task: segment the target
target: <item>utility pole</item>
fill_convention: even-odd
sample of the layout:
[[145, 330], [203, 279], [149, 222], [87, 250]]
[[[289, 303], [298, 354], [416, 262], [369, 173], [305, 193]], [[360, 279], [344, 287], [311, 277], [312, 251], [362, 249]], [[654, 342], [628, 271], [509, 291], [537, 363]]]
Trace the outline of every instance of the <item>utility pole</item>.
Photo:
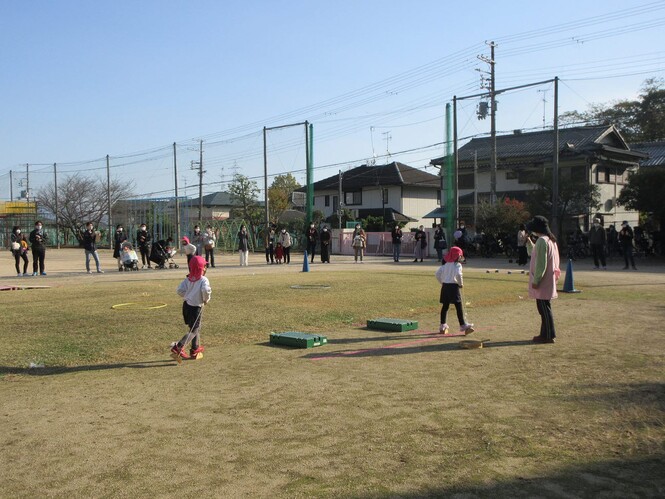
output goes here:
[[59, 232], [59, 215], [58, 192], [57, 171], [57, 167], [56, 163], [53, 164], [54, 180], [54, 190], [55, 212], [55, 218], [56, 244], [58, 249], [60, 249]]
[[13, 202], [13, 173], [11, 169], [9, 172], [10, 194], [10, 202]]
[[553, 145], [552, 192], [552, 231], [557, 237], [559, 234], [559, 223], [560, 223], [558, 214], [559, 194], [559, 141], [558, 118], [558, 85], [559, 77], [554, 77], [554, 100], [553, 129], [554, 140]]
[[198, 223], [200, 224], [202, 222], [203, 200], [202, 202], [203, 193], [202, 195], [203, 183], [203, 174], [205, 173], [203, 169], [203, 150], [202, 148], [203, 140], [200, 140], [199, 155], [199, 161], [191, 161], [190, 165], [190, 169], [193, 170], [197, 169], [195, 165], [198, 165], [199, 187], [198, 217]]
[[175, 205], [175, 224], [176, 236], [175, 240], [177, 241], [181, 238], [180, 225], [180, 207], [179, 203], [178, 180], [177, 164], [176, 147], [176, 141], [173, 144], [173, 154], [174, 176], [174, 183]]
[[265, 214], [265, 230], [267, 235], [269, 231], [270, 222], [269, 215], [269, 199], [268, 176], [267, 149], [267, 142], [266, 137], [267, 133], [267, 129], [264, 125], [263, 130], [263, 145], [264, 167], [264, 192]]
[[30, 164], [26, 163], [26, 201], [29, 205], [30, 196], [29, 183], [29, 165]]
[[342, 199], [343, 191], [342, 187], [343, 175], [342, 170], [339, 170], [338, 196], [338, 219], [339, 229], [342, 229], [342, 211], [343, 203]]
[[110, 248], [113, 249], [112, 223], [111, 204], [111, 193], [110, 170], [110, 159], [109, 155], [106, 155], [107, 181], [107, 198], [108, 220], [108, 235]]
[[199, 202], [198, 215], [199, 223], [202, 223], [202, 215], [203, 203], [202, 199], [203, 195], [202, 193], [203, 189], [203, 150], [202, 148], [203, 140], [200, 140], [199, 171]]
[[496, 45], [493, 41], [488, 43], [490, 47], [490, 58], [481, 55], [477, 57], [490, 66], [490, 86], [489, 90], [490, 106], [490, 125], [491, 129], [490, 134], [491, 151], [490, 156], [490, 203], [495, 206], [497, 199], [497, 173], [496, 128], [496, 100], [495, 77], [495, 50]]

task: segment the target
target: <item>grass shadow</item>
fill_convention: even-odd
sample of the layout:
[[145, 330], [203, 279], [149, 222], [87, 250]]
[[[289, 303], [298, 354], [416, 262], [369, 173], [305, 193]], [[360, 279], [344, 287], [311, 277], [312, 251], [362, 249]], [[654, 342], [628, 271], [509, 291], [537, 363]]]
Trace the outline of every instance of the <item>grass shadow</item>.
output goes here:
[[94, 365], [72, 366], [68, 367], [64, 366], [59, 366], [39, 368], [18, 368], [14, 367], [0, 366], [0, 375], [14, 374], [15, 375], [47, 376], [72, 373], [76, 372], [108, 370], [113, 369], [141, 369], [178, 366], [175, 361], [163, 360], [140, 362], [131, 362], [111, 364], [100, 364]]
[[574, 497], [579, 498], [612, 497], [654, 498], [663, 497], [665, 490], [665, 475], [661, 472], [665, 467], [665, 456], [661, 454], [630, 460], [609, 460], [570, 466], [556, 473], [545, 473], [536, 477], [517, 477], [485, 485], [476, 484], [429, 487], [417, 491], [401, 493], [397, 495], [390, 493], [380, 493], [355, 496], [367, 499], [376, 499], [388, 497], [399, 497], [407, 499], [426, 497], [495, 498], [508, 498], [512, 499], [537, 497], [546, 498]]
[[[421, 344], [387, 345], [382, 347], [356, 350], [346, 350], [334, 352], [320, 353], [312, 353], [302, 356], [303, 359], [311, 359], [320, 360], [334, 358], [356, 358], [388, 356], [450, 351], [457, 351], [462, 350], [456, 341], [447, 343], [427, 344]], [[489, 342], [485, 344], [485, 348], [536, 345], [530, 340], [519, 340], [513, 341]], [[432, 337], [431, 342], [441, 338]], [[420, 342], [425, 343], [421, 339]]]

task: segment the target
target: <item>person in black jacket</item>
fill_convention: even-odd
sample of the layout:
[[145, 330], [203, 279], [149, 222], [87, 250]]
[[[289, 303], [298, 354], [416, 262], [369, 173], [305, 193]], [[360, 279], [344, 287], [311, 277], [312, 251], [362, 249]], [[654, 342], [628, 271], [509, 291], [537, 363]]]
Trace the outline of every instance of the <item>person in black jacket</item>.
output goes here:
[[421, 225], [415, 233], [414, 238], [415, 242], [415, 246], [414, 251], [415, 257], [414, 262], [417, 262], [419, 258], [422, 263], [423, 259], [427, 246], [427, 235], [422, 225]]
[[307, 242], [307, 252], [311, 259], [311, 263], [315, 262], [314, 261], [314, 257], [318, 238], [318, 233], [313, 222], [312, 222], [306, 232]]
[[[14, 226], [10, 238], [12, 253], [15, 259], [15, 266], [18, 277], [27, 276], [27, 269], [29, 262], [27, 255], [28, 246], [25, 235], [23, 235], [19, 226]], [[20, 263], [21, 258], [23, 261], [23, 271], [21, 274]]]
[[447, 249], [447, 243], [445, 237], [445, 233], [442, 228], [440, 224], [437, 224], [433, 237], [434, 243], [434, 247], [437, 252], [437, 258], [440, 264], [443, 260], [443, 250]]
[[136, 241], [141, 255], [142, 261], [142, 268], [145, 268], [147, 262], [147, 266], [150, 270], [152, 268], [150, 260], [150, 243], [151, 237], [148, 232], [145, 224], [141, 224], [136, 236]]
[[635, 264], [633, 253], [633, 246], [634, 234], [632, 229], [627, 221], [623, 221], [621, 229], [618, 234], [619, 241], [621, 245], [622, 250], [625, 262], [624, 270], [628, 269], [629, 261], [633, 269], [637, 271]]
[[92, 256], [95, 261], [97, 273], [104, 273], [101, 269], [99, 257], [96, 246], [97, 241], [100, 236], [99, 232], [94, 230], [94, 226], [92, 222], [88, 222], [86, 225], [86, 229], [82, 235], [82, 240], [86, 258], [86, 270], [88, 274], [92, 273], [90, 269], [90, 257]]
[[116, 226], [116, 231], [114, 235], [114, 250], [113, 257], [117, 259], [118, 265], [119, 270], [123, 270], [123, 265], [120, 258], [121, 256], [121, 246], [123, 242], [127, 241], [128, 238], [126, 233], [125, 233], [121, 224]]
[[48, 239], [47, 233], [43, 230], [43, 225], [41, 221], [37, 221], [35, 224], [35, 229], [29, 234], [29, 239], [32, 251], [33, 261], [33, 276], [37, 276], [38, 268], [41, 275], [46, 276], [45, 267], [45, 260], [46, 242]]
[[328, 227], [324, 226], [321, 231], [320, 237], [319, 237], [321, 244], [321, 259], [322, 263], [330, 263], [330, 254], [331, 234]]
[[398, 262], [401, 254], [401, 248], [402, 238], [403, 234], [398, 222], [396, 222], [394, 227], [391, 233], [393, 249], [393, 256], [394, 262]]

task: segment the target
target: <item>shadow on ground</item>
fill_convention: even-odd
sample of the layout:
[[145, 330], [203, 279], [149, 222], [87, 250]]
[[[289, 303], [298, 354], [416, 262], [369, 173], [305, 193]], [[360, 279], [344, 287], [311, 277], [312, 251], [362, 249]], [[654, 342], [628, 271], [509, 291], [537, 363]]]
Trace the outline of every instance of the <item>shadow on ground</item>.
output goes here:
[[[315, 352], [305, 355], [301, 358], [318, 360], [332, 358], [347, 358], [372, 357], [417, 354], [431, 352], [460, 351], [461, 349], [457, 341], [444, 343], [432, 344], [425, 344], [423, 343], [443, 339], [440, 337], [433, 337], [429, 338], [417, 338], [405, 344], [388, 345], [381, 347], [356, 350], [345, 350], [333, 352], [325, 352], [321, 353]], [[510, 347], [523, 346], [530, 346], [539, 348], [548, 347], [551, 345], [537, 345], [529, 340], [519, 340], [515, 341], [501, 341], [485, 343], [484, 348]]]
[[594, 498], [598, 497], [609, 498], [665, 498], [665, 455], [661, 454], [632, 460], [612, 460], [571, 467], [562, 471], [535, 477], [518, 477], [514, 479], [486, 485], [451, 486], [433, 487], [410, 493], [398, 494], [371, 494], [359, 496], [365, 498], [413, 498], [440, 497], [461, 499], [490, 498]]
[[17, 375], [46, 376], [72, 373], [77, 372], [106, 370], [113, 369], [140, 369], [177, 366], [176, 361], [161, 360], [156, 361], [120, 363], [76, 366], [66, 366], [23, 368], [0, 366], [0, 375], [13, 374]]

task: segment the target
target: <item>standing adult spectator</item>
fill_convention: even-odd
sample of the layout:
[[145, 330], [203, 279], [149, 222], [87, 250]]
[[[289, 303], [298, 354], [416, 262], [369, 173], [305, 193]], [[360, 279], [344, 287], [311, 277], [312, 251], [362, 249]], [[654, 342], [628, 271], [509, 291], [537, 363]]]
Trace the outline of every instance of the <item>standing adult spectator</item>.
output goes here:
[[614, 224], [609, 227], [607, 234], [607, 243], [609, 251], [610, 256], [614, 256], [620, 252], [620, 249], [618, 239], [618, 233]]
[[621, 229], [618, 234], [618, 236], [625, 262], [624, 270], [628, 269], [629, 262], [632, 267], [632, 269], [637, 270], [635, 264], [633, 254], [633, 247], [634, 233], [627, 221], [623, 221]]
[[517, 262], [518, 266], [525, 266], [528, 260], [527, 243], [528, 234], [527, 233], [525, 224], [520, 224], [517, 234], [517, 254], [518, 252]]
[[319, 237], [321, 244], [321, 259], [322, 263], [330, 263], [330, 252], [331, 234], [327, 226], [324, 226], [321, 231], [320, 237]]
[[86, 228], [83, 232], [82, 236], [83, 248], [84, 246], [86, 261], [85, 259], [86, 270], [88, 274], [92, 273], [90, 269], [90, 258], [93, 257], [95, 261], [97, 273], [103, 273], [100, 266], [99, 256], [97, 251], [96, 244], [100, 236], [99, 232], [94, 230], [94, 224], [91, 222], [86, 223]]
[[[28, 246], [25, 235], [21, 231], [20, 226], [14, 226], [10, 238], [10, 242], [12, 254], [15, 259], [15, 268], [17, 273], [17, 277], [27, 276], [27, 270], [29, 262], [27, 254]], [[23, 261], [23, 272], [21, 272], [20, 263], [21, 258]]]
[[418, 260], [423, 263], [423, 259], [427, 245], [427, 236], [422, 225], [421, 224], [415, 233], [414, 239], [415, 241], [415, 246], [414, 250], [415, 256], [414, 262], [418, 262]]
[[391, 232], [392, 243], [393, 251], [393, 256], [394, 262], [398, 262], [401, 254], [401, 250], [402, 238], [403, 234], [398, 222], [396, 222]]
[[307, 244], [307, 252], [311, 259], [311, 263], [313, 263], [315, 254], [318, 237], [318, 232], [315, 227], [315, 224], [312, 222], [306, 232]]
[[249, 239], [246, 227], [243, 223], [241, 226], [237, 236], [238, 238], [238, 247], [240, 258], [240, 266], [248, 266], [249, 243]]
[[266, 264], [274, 264], [274, 256], [276, 240], [276, 235], [273, 227], [270, 227], [268, 232], [265, 238], [265, 248]]
[[114, 247], [113, 258], [117, 258], [118, 268], [119, 270], [123, 270], [123, 265], [121, 259], [121, 246], [123, 242], [127, 241], [128, 238], [126, 233], [125, 233], [122, 225], [118, 223], [114, 237]]
[[215, 268], [214, 249], [216, 245], [216, 236], [213, 229], [211, 225], [207, 225], [205, 234], [204, 235], [204, 244], [206, 265]]
[[285, 229], [287, 228], [282, 228], [281, 232], [279, 236], [279, 243], [281, 243], [282, 248], [284, 255], [284, 260], [286, 264], [290, 264], [290, 253], [292, 242], [290, 233]]
[[531, 257], [529, 277], [529, 297], [536, 299], [537, 309], [541, 317], [540, 334], [532, 338], [534, 343], [554, 343], [556, 335], [551, 305], [551, 300], [557, 297], [556, 283], [561, 273], [559, 266], [559, 252], [555, 237], [550, 230], [547, 218], [537, 215], [527, 226], [528, 230], [538, 237], [535, 246], [529, 238], [528, 244], [531, 249]]
[[433, 238], [434, 240], [434, 247], [437, 253], [437, 258], [439, 263], [441, 264], [443, 260], [443, 250], [447, 249], [447, 242], [445, 237], [445, 233], [442, 228], [440, 224], [437, 223]]
[[360, 259], [360, 263], [363, 263], [363, 257], [364, 249], [366, 246], [366, 234], [362, 228], [360, 224], [356, 224], [353, 235], [352, 242], [352, 246], [354, 249], [354, 258], [355, 263], [358, 263], [358, 258]]
[[195, 225], [194, 230], [190, 238], [191, 243], [195, 245], [197, 249], [196, 256], [203, 256], [204, 254], [205, 237], [201, 230], [199, 225]]
[[152, 268], [150, 258], [150, 254], [151, 250], [150, 246], [151, 236], [147, 230], [146, 224], [142, 223], [137, 231], [136, 240], [141, 255], [142, 261], [142, 268], [145, 268], [147, 263], [148, 270]]
[[43, 225], [41, 221], [36, 221], [34, 230], [32, 230], [29, 236], [29, 240], [32, 252], [33, 260], [33, 276], [37, 276], [39, 272], [43, 276], [47, 275], [45, 271], [45, 261], [46, 243], [48, 239], [48, 235], [43, 229]]
[[455, 245], [461, 248], [464, 252], [466, 258], [466, 249], [467, 235], [467, 231], [464, 220], [461, 220], [457, 229], [454, 234], [455, 241]]
[[606, 254], [607, 236], [605, 231], [601, 224], [601, 220], [599, 218], [595, 218], [592, 226], [589, 232], [588, 237], [594, 262], [594, 270], [598, 270], [601, 264], [603, 270], [607, 270], [606, 265]]

